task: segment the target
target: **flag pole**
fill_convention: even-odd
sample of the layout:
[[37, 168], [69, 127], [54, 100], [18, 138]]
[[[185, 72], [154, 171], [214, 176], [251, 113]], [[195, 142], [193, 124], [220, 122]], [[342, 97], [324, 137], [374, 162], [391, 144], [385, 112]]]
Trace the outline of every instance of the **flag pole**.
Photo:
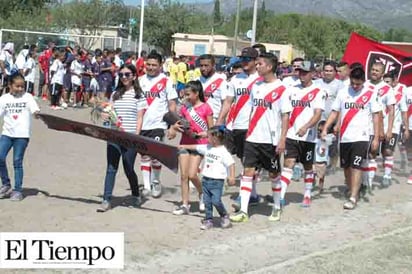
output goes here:
[[145, 0], [141, 0], [141, 13], [140, 18], [139, 35], [138, 53], [138, 56], [140, 59], [141, 55], [143, 39], [143, 32], [144, 18]]

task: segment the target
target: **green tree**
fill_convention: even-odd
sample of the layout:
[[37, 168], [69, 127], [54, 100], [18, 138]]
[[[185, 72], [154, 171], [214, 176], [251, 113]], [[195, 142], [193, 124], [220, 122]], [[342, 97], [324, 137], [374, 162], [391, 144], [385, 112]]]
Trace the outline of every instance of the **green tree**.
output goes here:
[[219, 25], [221, 22], [222, 18], [220, 8], [220, 0], [215, 0], [214, 4], [213, 21], [214, 25]]

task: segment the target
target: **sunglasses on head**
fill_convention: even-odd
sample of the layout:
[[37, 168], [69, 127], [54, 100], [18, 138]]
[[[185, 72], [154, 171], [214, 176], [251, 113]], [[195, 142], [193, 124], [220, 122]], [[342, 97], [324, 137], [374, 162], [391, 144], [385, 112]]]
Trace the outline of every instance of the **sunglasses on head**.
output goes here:
[[127, 73], [119, 73], [118, 76], [119, 74], [119, 78], [128, 78], [134, 75], [132, 74], [134, 73], [129, 72], [125, 72]]

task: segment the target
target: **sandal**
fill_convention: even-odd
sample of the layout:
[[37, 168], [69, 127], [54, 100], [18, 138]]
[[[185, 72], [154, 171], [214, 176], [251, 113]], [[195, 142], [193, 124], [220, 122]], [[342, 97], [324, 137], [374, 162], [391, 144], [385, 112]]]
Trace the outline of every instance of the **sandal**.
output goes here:
[[355, 198], [352, 197], [348, 199], [349, 200], [345, 202], [343, 206], [344, 209], [353, 210], [356, 206], [357, 203]]

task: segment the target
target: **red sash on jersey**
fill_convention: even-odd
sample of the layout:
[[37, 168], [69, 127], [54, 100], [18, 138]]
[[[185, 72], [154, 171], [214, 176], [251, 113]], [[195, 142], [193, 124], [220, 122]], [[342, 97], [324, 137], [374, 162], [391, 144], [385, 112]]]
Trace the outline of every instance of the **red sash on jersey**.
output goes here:
[[379, 96], [382, 97], [388, 93], [390, 89], [390, 87], [388, 86], [384, 86], [383, 88], [379, 89]]
[[219, 88], [221, 84], [224, 80], [225, 79], [219, 78], [217, 79], [211, 83], [208, 87], [204, 89], [204, 93], [206, 98], [206, 102], [210, 96]]
[[[188, 112], [190, 116], [194, 123], [200, 127], [203, 131], [207, 131], [208, 129], [208, 127], [207, 122], [202, 119], [194, 109], [195, 108], [191, 107], [188, 110]], [[203, 122], [205, 123], [201, 123], [201, 121]]]
[[245, 95], [241, 96], [237, 103], [236, 101], [236, 103], [235, 106], [231, 108], [229, 113], [228, 116], [227, 121], [226, 123], [228, 124], [234, 120], [236, 118], [240, 111], [247, 102], [249, 101], [250, 97], [250, 92], [253, 85], [257, 82], [263, 80], [263, 77], [259, 77], [252, 81], [247, 88], [248, 92], [249, 90], [249, 95]]
[[[251, 118], [249, 123], [249, 127], [247, 133], [246, 138], [249, 137], [255, 128], [258, 122], [261, 118], [267, 109], [268, 108], [266, 108], [262, 106], [258, 106], [254, 114]], [[264, 97], [264, 100], [271, 103], [272, 104], [278, 100], [279, 99], [280, 99], [283, 93], [286, 89], [286, 87], [282, 85], [278, 87], [269, 93]]]
[[[165, 89], [166, 85], [168, 79], [165, 77], [161, 79], [154, 85], [152, 87], [150, 90], [151, 93], [158, 93]], [[155, 98], [151, 96], [147, 96], [147, 102], [149, 106], [150, 106]]]
[[[400, 86], [395, 96], [396, 102], [395, 104], [398, 104], [400, 101], [402, 97], [403, 93], [403, 86]], [[389, 108], [387, 106], [386, 110], [386, 114], [390, 113], [389, 112]]]
[[[348, 126], [350, 122], [353, 118], [359, 111], [361, 109], [355, 108], [351, 109], [350, 109], [342, 120], [342, 122], [340, 132], [340, 136], [342, 137]], [[373, 90], [368, 90], [365, 94], [360, 97], [356, 102], [356, 104], [361, 104], [361, 103], [365, 104], [369, 102], [374, 92]], [[367, 121], [364, 122], [367, 123]]]
[[[300, 114], [304, 111], [305, 107], [301, 106], [297, 106], [296, 108], [295, 106], [290, 116], [289, 127], [290, 128], [293, 126], [296, 120]], [[307, 93], [304, 97], [302, 97], [301, 101], [310, 102], [312, 102], [320, 91], [319, 87]]]

